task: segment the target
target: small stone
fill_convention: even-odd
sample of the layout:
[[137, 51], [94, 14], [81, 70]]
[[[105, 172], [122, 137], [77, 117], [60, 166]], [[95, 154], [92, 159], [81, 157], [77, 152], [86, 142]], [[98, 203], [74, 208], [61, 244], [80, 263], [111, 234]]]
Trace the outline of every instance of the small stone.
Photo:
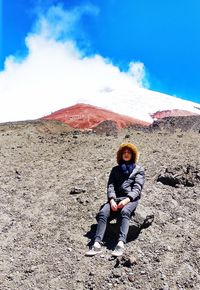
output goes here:
[[122, 276], [122, 270], [117, 268], [115, 268], [112, 273], [113, 275], [113, 277], [118, 278]]
[[166, 251], [171, 251], [173, 249], [168, 245], [166, 249], [168, 250]]
[[161, 280], [164, 280], [166, 277], [162, 272], [161, 276]]
[[126, 139], [131, 137], [130, 136], [129, 134], [128, 134], [126, 134], [124, 138]]
[[84, 204], [85, 201], [81, 198], [79, 196], [76, 200], [81, 204]]
[[134, 282], [135, 280], [135, 278], [133, 274], [132, 274], [128, 276], [128, 280], [131, 282]]
[[155, 262], [160, 262], [160, 260], [158, 256], [155, 256], [154, 259]]
[[70, 190], [70, 194], [73, 194], [71, 195], [76, 194], [84, 193], [86, 190], [82, 188], [75, 187]]
[[168, 284], [165, 283], [161, 289], [164, 290], [169, 290], [169, 288]]
[[66, 249], [70, 252], [72, 251], [72, 248], [71, 249], [70, 247]]
[[130, 267], [134, 265], [135, 263], [136, 265], [136, 257], [133, 255], [131, 256], [124, 261], [123, 264], [125, 267]]

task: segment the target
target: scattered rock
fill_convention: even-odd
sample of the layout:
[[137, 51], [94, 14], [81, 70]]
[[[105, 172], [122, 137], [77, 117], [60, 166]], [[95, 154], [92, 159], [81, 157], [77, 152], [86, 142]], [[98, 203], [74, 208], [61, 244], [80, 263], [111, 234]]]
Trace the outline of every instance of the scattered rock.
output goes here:
[[80, 194], [86, 192], [86, 190], [82, 188], [74, 187], [70, 190], [70, 194], [73, 194], [71, 195], [76, 194]]
[[193, 187], [195, 184], [200, 182], [200, 170], [190, 165], [188, 165], [184, 167], [180, 165], [181, 166], [177, 166], [174, 168], [167, 168], [157, 176], [157, 182], [161, 182], [162, 184], [167, 185], [174, 187], [177, 187], [178, 185], [182, 185], [185, 187]]
[[181, 116], [171, 117], [167, 117], [157, 120], [154, 121], [152, 125], [149, 126], [149, 129], [158, 130], [167, 130], [172, 133], [176, 131], [174, 130], [181, 129], [182, 132], [187, 132], [185, 131], [191, 130], [195, 132], [199, 132], [200, 124], [200, 117], [199, 115], [195, 115], [193, 116]]
[[124, 139], [130, 138], [130, 134], [126, 134], [124, 138], [126, 138]]
[[168, 284], [165, 283], [160, 289], [161, 290], [169, 290], [170, 289], [168, 285]]
[[121, 264], [126, 267], [131, 267], [136, 264], [137, 259], [136, 258], [134, 255], [132, 255], [129, 257], [123, 256], [121, 260]]
[[130, 282], [134, 282], [135, 280], [135, 276], [132, 274], [131, 273], [128, 277], [128, 279]]
[[105, 120], [107, 121], [103, 121], [100, 123], [95, 127], [93, 129], [96, 134], [106, 134], [108, 136], [116, 135], [118, 133], [118, 129], [117, 124], [116, 122], [109, 120]]
[[145, 229], [152, 225], [152, 224], [154, 220], [154, 215], [153, 214], [151, 215], [147, 215], [142, 224], [141, 225], [141, 229]]
[[[135, 290], [152, 289], [200, 289], [200, 283], [198, 274], [200, 270], [198, 261], [200, 257], [199, 242], [199, 209], [200, 185], [198, 181], [199, 171], [199, 154], [200, 150], [199, 133], [179, 131], [173, 134], [164, 131], [156, 132], [138, 131], [130, 128], [110, 137], [103, 135], [68, 132], [60, 136], [61, 125], [57, 124], [56, 129], [49, 125], [48, 133], [44, 125], [39, 134], [37, 122], [37, 128], [25, 122], [14, 129], [11, 125], [0, 125], [0, 127], [7, 126], [3, 138], [0, 133], [0, 159], [2, 166], [0, 176], [0, 197], [1, 217], [0, 221], [1, 237], [0, 246], [2, 254], [0, 259], [3, 264], [5, 275], [0, 275], [1, 289], [18, 289], [23, 290], [35, 288], [35, 278], [39, 289], [105, 290], [114, 289], [118, 290], [127, 289]], [[95, 217], [101, 206], [106, 200], [106, 183], [112, 166], [116, 164], [116, 149], [123, 140], [125, 135], [129, 135], [141, 152], [140, 160], [145, 169], [146, 178], [144, 189], [135, 214], [130, 223], [130, 230], [123, 257], [117, 258], [111, 257], [111, 250], [116, 246], [119, 230], [115, 222], [109, 224], [102, 248], [102, 253], [92, 258], [86, 257], [85, 253], [92, 244], [97, 224]], [[160, 173], [164, 173], [166, 168], [172, 171], [173, 177], [180, 173], [195, 185], [185, 187], [185, 182], [174, 187], [154, 182]], [[152, 214], [156, 215], [153, 223], [146, 217]], [[182, 137], [176, 137], [181, 132]], [[16, 176], [21, 176], [20, 182]], [[73, 134], [79, 137], [73, 138]], [[151, 227], [147, 226], [152, 223]]]
[[123, 274], [122, 269], [116, 268], [112, 271], [113, 277], [117, 278], [122, 277]]
[[19, 171], [17, 170], [15, 170], [15, 177], [20, 180], [21, 179], [21, 175]]

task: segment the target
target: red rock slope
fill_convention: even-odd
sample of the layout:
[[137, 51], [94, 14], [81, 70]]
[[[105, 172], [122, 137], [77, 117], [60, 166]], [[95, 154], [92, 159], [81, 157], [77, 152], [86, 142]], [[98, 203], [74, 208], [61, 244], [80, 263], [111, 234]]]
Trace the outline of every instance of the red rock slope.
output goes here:
[[187, 116], [198, 115], [195, 113], [184, 110], [174, 109], [172, 110], [170, 110], [158, 111], [150, 115], [154, 119], [161, 119], [167, 117], [185, 116]]
[[77, 104], [60, 110], [59, 110], [49, 115], [42, 118], [42, 119], [55, 120], [63, 122], [75, 128], [84, 129], [90, 129], [95, 127], [99, 124], [104, 121], [109, 120], [116, 122], [116, 127], [119, 129], [132, 125], [139, 124], [137, 125], [148, 126], [149, 123], [136, 119], [123, 115], [118, 114], [111, 111], [94, 106], [85, 104]]

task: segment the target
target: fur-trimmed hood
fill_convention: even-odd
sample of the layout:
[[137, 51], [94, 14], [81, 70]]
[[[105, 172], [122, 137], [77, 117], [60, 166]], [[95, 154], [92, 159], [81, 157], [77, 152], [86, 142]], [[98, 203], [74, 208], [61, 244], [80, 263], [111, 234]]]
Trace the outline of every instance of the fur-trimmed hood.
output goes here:
[[122, 152], [124, 148], [128, 148], [132, 151], [133, 159], [132, 158], [133, 163], [137, 163], [137, 162], [139, 158], [139, 152], [137, 148], [134, 144], [130, 143], [122, 143], [119, 148], [117, 152], [117, 162], [119, 165], [122, 159]]

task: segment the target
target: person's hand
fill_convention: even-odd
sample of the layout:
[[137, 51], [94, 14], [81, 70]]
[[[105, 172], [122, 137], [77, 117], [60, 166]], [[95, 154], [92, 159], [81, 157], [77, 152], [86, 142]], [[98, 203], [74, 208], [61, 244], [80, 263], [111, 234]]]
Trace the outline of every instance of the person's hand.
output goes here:
[[113, 200], [115, 199], [111, 199], [110, 202], [111, 207], [112, 211], [117, 211], [118, 209], [117, 203]]
[[124, 206], [130, 202], [130, 198], [126, 197], [128, 198], [126, 198], [119, 202], [118, 207], [120, 209], [124, 207]]

